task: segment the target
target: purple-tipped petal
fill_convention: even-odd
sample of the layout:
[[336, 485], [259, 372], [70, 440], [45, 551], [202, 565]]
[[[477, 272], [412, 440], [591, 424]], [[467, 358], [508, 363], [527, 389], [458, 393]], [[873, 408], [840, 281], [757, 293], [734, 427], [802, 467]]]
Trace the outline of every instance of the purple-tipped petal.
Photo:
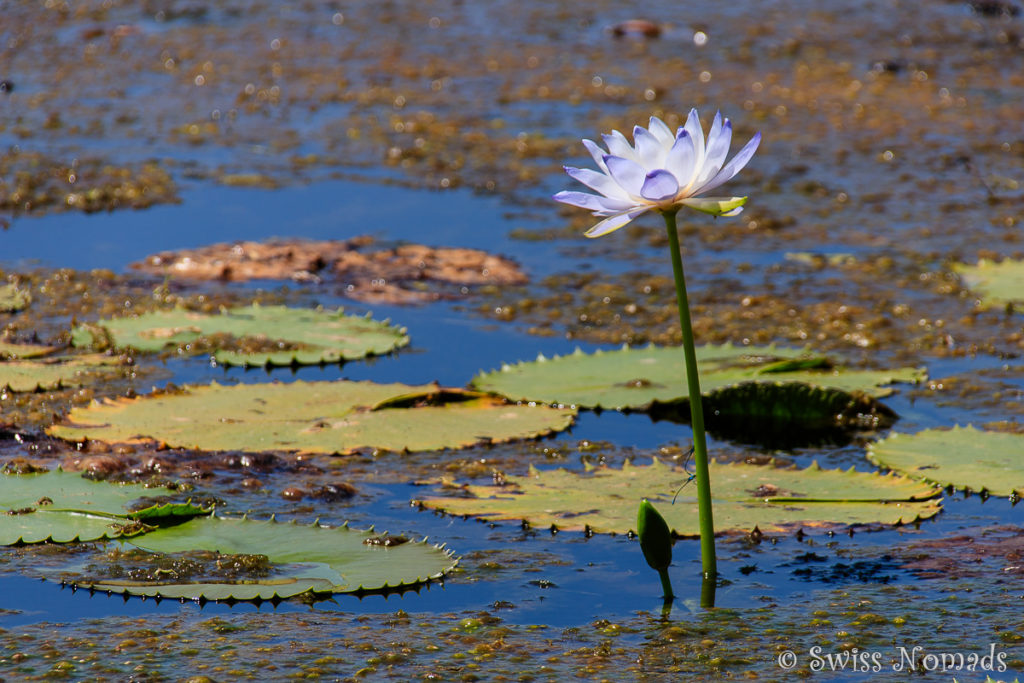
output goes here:
[[611, 178], [604, 174], [588, 169], [581, 169], [567, 166], [563, 168], [569, 176], [607, 197], [625, 200], [629, 200], [629, 195]]
[[752, 138], [733, 158], [730, 162], [723, 167], [712, 179], [698, 189], [702, 192], [713, 190], [733, 177], [748, 163], [757, 149], [761, 139], [761, 133], [757, 132]]
[[636, 218], [650, 209], [650, 207], [644, 207], [635, 210], [622, 212], [609, 217], [592, 227], [583, 234], [587, 237], [592, 238], [599, 237], [610, 233], [626, 225]]
[[684, 128], [689, 133], [694, 152], [694, 164], [697, 175], [703, 163], [705, 152], [705, 143], [703, 130], [700, 122], [698, 113], [696, 109], [692, 109], [689, 114]]
[[674, 198], [677, 194], [679, 190], [679, 184], [675, 177], [668, 171], [659, 169], [647, 174], [645, 181], [641, 189], [641, 196], [649, 201], [658, 202]]
[[553, 199], [560, 202], [583, 208], [606, 215], [623, 211], [635, 207], [634, 202], [613, 199], [581, 192], [569, 191], [563, 191], [554, 195]]
[[690, 138], [689, 132], [681, 128], [678, 135], [667, 156], [665, 167], [677, 180], [682, 187], [688, 187], [692, 182], [695, 169], [694, 147]]
[[671, 147], [675, 137], [666, 124], [659, 117], [651, 116], [648, 130], [659, 142], [665, 148]]
[[613, 130], [610, 134], [606, 134], [602, 136], [611, 155], [630, 160], [636, 162], [637, 158], [635, 151], [626, 138], [618, 130]]
[[708, 137], [705, 160], [700, 175], [696, 181], [695, 186], [700, 187], [717, 174], [722, 167], [728, 154], [732, 135], [732, 129], [731, 122], [727, 119], [723, 121], [718, 113]]
[[645, 170], [638, 164], [633, 161], [616, 156], [608, 155], [604, 159], [612, 179], [632, 197], [639, 197], [646, 178]]
[[607, 172], [607, 168], [604, 163], [603, 158], [607, 153], [604, 149], [589, 139], [583, 139], [582, 142], [585, 147], [588, 151], [601, 171]]
[[637, 126], [634, 130], [634, 137], [637, 155], [639, 164], [646, 169], [655, 169], [663, 166], [665, 150], [654, 135], [644, 128]]

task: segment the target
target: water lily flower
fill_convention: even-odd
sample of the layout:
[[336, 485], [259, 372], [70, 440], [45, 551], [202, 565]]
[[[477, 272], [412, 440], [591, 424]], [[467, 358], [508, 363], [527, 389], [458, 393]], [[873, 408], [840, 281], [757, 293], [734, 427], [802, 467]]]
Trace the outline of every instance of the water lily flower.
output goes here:
[[701, 196], [733, 178], [749, 161], [758, 147], [761, 137], [759, 132], [726, 164], [732, 136], [732, 127], [729, 120], [716, 115], [706, 140], [695, 108], [674, 135], [662, 120], [652, 116], [648, 128], [634, 127], [634, 146], [618, 130], [603, 136], [607, 151], [589, 139], [582, 140], [600, 170], [564, 167], [569, 175], [598, 193], [563, 191], [553, 196], [556, 201], [592, 210], [594, 216], [606, 217], [584, 234], [588, 237], [599, 237], [619, 229], [644, 213], [652, 210], [675, 212], [683, 205], [716, 216], [732, 216], [741, 212], [748, 197], [711, 197]]

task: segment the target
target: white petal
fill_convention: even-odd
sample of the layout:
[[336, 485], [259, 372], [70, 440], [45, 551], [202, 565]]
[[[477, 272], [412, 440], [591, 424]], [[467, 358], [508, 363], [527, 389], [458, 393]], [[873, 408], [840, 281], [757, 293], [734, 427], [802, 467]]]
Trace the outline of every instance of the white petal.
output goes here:
[[731, 122], [727, 119], [723, 122], [720, 114], [716, 114], [715, 120], [708, 137], [705, 161], [700, 176], [696, 179], [695, 187], [701, 187], [720, 170], [727, 156], [731, 142], [732, 132]]
[[668, 199], [675, 198], [679, 190], [679, 184], [675, 177], [669, 172], [665, 170], [660, 169], [648, 173], [641, 191], [641, 196], [650, 201], [655, 202], [660, 202]]
[[[685, 124], [685, 130], [689, 133], [693, 150], [693, 159], [694, 174], [693, 179], [699, 177], [704, 162], [705, 150], [705, 141], [702, 127], [700, 123], [698, 114], [696, 109], [692, 109]], [[684, 189], [691, 189], [685, 187], [684, 185]]]
[[641, 166], [633, 161], [616, 156], [608, 155], [604, 159], [612, 179], [617, 183], [632, 197], [639, 197], [646, 177], [646, 172]]
[[586, 237], [593, 238], [599, 237], [610, 233], [626, 225], [634, 219], [648, 210], [653, 207], [644, 207], [629, 211], [625, 211], [609, 217], [592, 227], [584, 233]]
[[689, 198], [682, 201], [681, 204], [697, 210], [717, 216], [730, 216], [738, 214], [747, 200], [747, 197], [711, 197], [707, 198]]
[[567, 166], [563, 168], [569, 176], [607, 197], [628, 200], [629, 196], [612, 178], [604, 174], [588, 169], [581, 169]]
[[604, 164], [603, 158], [607, 153], [604, 149], [589, 139], [583, 139], [582, 142], [594, 160], [597, 165], [602, 171], [607, 172], [607, 168]]
[[581, 192], [567, 191], [562, 191], [553, 196], [554, 200], [596, 212], [605, 215], [624, 211], [637, 206], [632, 202], [624, 201]]
[[688, 131], [681, 129], [678, 136], [667, 156], [665, 168], [676, 178], [681, 187], [687, 187], [692, 184], [694, 173], [694, 148]]
[[611, 155], [634, 161], [638, 161], [635, 151], [626, 138], [618, 130], [613, 130], [612, 133], [603, 135], [603, 138]]
[[713, 190], [733, 177], [748, 163], [757, 149], [761, 139], [761, 133], [757, 132], [753, 137], [733, 158], [730, 162], [723, 167], [712, 179], [699, 188], [701, 192]]
[[651, 116], [648, 130], [656, 137], [661, 145], [666, 149], [672, 146], [675, 137], [666, 124], [659, 117]]
[[646, 129], [638, 126], [634, 130], [634, 138], [638, 160], [640, 164], [646, 171], [650, 171], [664, 167], [664, 158], [666, 149], [662, 146], [656, 137]]

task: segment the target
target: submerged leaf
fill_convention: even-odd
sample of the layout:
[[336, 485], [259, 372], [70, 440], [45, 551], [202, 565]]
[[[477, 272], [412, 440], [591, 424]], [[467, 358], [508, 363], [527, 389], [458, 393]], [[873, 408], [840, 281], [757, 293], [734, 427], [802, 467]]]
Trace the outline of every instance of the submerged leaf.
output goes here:
[[1024, 556], [1024, 528], [1013, 525], [1001, 525], [962, 529], [958, 529], [956, 535], [948, 535], [932, 539], [922, 539], [898, 549], [898, 554], [906, 560], [904, 566], [922, 577], [956, 579], [981, 576], [988, 574], [1000, 576], [1000, 580], [1009, 575], [1021, 576], [1024, 571], [1020, 561]]
[[1024, 496], [1024, 434], [978, 430], [971, 425], [947, 430], [931, 429], [911, 434], [896, 433], [868, 446], [868, 459], [875, 464], [941, 485], [998, 495], [1011, 495]]
[[212, 385], [191, 387], [184, 392], [110, 401], [72, 410], [65, 423], [50, 427], [49, 433], [68, 440], [90, 439], [111, 442], [159, 441], [172, 446], [210, 450], [270, 451], [275, 450], [345, 454], [364, 448], [397, 451], [414, 451], [464, 447], [483, 442], [499, 442], [541, 436], [567, 428], [574, 420], [575, 410], [510, 404], [493, 397], [430, 385], [417, 386], [344, 381], [307, 383], [299, 381], [287, 384], [276, 383], [229, 386]]
[[388, 353], [409, 343], [405, 330], [365, 317], [343, 315], [341, 309], [334, 311], [256, 305], [225, 310], [219, 315], [209, 315], [180, 309], [147, 313], [143, 315], [102, 321], [96, 326], [78, 326], [73, 333], [73, 344], [81, 346], [109, 343], [118, 348], [130, 347], [142, 351], [158, 352], [188, 345], [193, 352], [209, 351], [221, 364], [254, 366], [332, 363]]
[[212, 600], [248, 600], [285, 598], [307, 593], [335, 593], [376, 592], [408, 588], [440, 578], [454, 569], [458, 562], [447, 549], [421, 541], [391, 545], [372, 542], [382, 536], [372, 530], [360, 531], [345, 527], [335, 528], [243, 519], [226, 519], [211, 516], [192, 520], [187, 523], [154, 531], [132, 541], [135, 546], [155, 553], [180, 553], [192, 551], [214, 551], [227, 555], [266, 556], [271, 571], [229, 580], [179, 581], [172, 577], [156, 580], [106, 580], [101, 577], [77, 579], [79, 586], [135, 595]]
[[[899, 524], [932, 517], [940, 511], [936, 488], [907, 478], [852, 471], [825, 470], [815, 465], [805, 470], [787, 469], [738, 463], [724, 464], [709, 462], [716, 530], [720, 532], [781, 531], [802, 528], [828, 528], [859, 524]], [[524, 520], [535, 526], [625, 534], [634, 528], [637, 503], [645, 497], [660, 503], [659, 510], [675, 533], [682, 536], [699, 536], [697, 498], [680, 494], [672, 505], [673, 494], [690, 475], [654, 460], [650, 466], [637, 466], [626, 463], [621, 470], [601, 466], [588, 475], [561, 470], [531, 471], [530, 476], [518, 480], [508, 479], [505, 486], [469, 486], [459, 492], [470, 497], [432, 497], [420, 501], [424, 506], [451, 514], [475, 516], [491, 520]]]

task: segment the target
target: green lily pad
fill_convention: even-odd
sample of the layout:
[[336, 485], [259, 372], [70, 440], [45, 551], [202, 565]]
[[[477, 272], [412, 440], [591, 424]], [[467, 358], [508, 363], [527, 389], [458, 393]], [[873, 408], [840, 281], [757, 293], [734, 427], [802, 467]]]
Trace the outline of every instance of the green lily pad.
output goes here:
[[[0, 545], [100, 540], [141, 533], [146, 527], [170, 518], [178, 519], [211, 512], [187, 503], [145, 505], [145, 497], [155, 494], [154, 490], [139, 484], [115, 484], [88, 480], [79, 475], [58, 470], [50, 472], [27, 474], [0, 474], [0, 510], [6, 510], [6, 514], [0, 513]], [[144, 499], [141, 508], [129, 510], [128, 504]]]
[[84, 325], [74, 328], [72, 340], [76, 346], [112, 345], [118, 348], [133, 348], [140, 351], [157, 352], [189, 345], [196, 351], [209, 350], [218, 362], [226, 365], [255, 366], [333, 363], [388, 353], [409, 343], [405, 329], [364, 317], [344, 315], [341, 309], [335, 311], [256, 305], [225, 310], [216, 316], [179, 309], [153, 312], [139, 316], [100, 321], [97, 325]]
[[28, 392], [80, 386], [120, 371], [122, 362], [117, 358], [99, 354], [53, 357], [42, 360], [22, 360], [0, 361], [0, 389], [5, 388], [13, 392]]
[[22, 289], [13, 284], [8, 284], [0, 286], [0, 312], [17, 312], [27, 307], [31, 302], [31, 297], [28, 291]]
[[34, 344], [25, 344], [0, 341], [0, 360], [8, 360], [37, 358], [49, 355], [57, 351], [59, 347], [46, 345]]
[[[935, 487], [901, 476], [822, 469], [815, 464], [804, 470], [734, 463], [724, 464], [709, 462], [716, 531], [721, 532], [778, 532], [801, 528], [835, 528], [849, 525], [909, 523], [936, 515], [941, 510]], [[457, 515], [469, 515], [489, 520], [524, 520], [534, 526], [621, 534], [635, 529], [637, 504], [645, 497], [655, 504], [675, 533], [681, 536], [699, 536], [697, 505], [695, 486], [684, 487], [672, 505], [674, 493], [689, 478], [689, 474], [654, 460], [650, 466], [638, 466], [627, 463], [619, 470], [602, 466], [584, 475], [562, 469], [540, 471], [531, 468], [528, 478], [507, 479], [505, 486], [470, 486], [460, 489], [460, 497], [430, 497], [419, 501], [423, 506]]]
[[63, 511], [54, 511], [42, 509], [26, 514], [7, 513], [0, 521], [0, 545], [17, 545], [47, 542], [58, 543], [67, 543], [105, 540], [140, 533], [146, 528], [142, 525], [134, 524], [126, 518], [113, 515]]
[[1011, 495], [1024, 496], [1024, 434], [978, 430], [970, 425], [949, 430], [931, 429], [911, 434], [895, 433], [884, 439], [869, 445], [867, 456], [870, 461], [880, 466], [942, 485], [1002, 496]]
[[1004, 307], [1014, 303], [1024, 303], [1024, 261], [1005, 260], [998, 262], [980, 258], [978, 265], [954, 264], [953, 268], [968, 288], [981, 296], [980, 303], [982, 308]]
[[[499, 394], [511, 399], [570, 405], [596, 409], [648, 411], [660, 405], [686, 403], [688, 394], [682, 348], [647, 346], [586, 354], [578, 350], [572, 354], [548, 359], [541, 356], [534, 362], [505, 365], [499, 370], [479, 375], [471, 381], [474, 388]], [[774, 385], [799, 383], [833, 391], [832, 396], [816, 399], [829, 407], [836, 399], [836, 392], [843, 392], [847, 401], [857, 392], [875, 398], [884, 397], [893, 391], [887, 385], [898, 382], [919, 382], [925, 378], [925, 370], [912, 368], [893, 370], [851, 370], [833, 366], [827, 358], [811, 355], [805, 350], [776, 347], [739, 347], [728, 344], [721, 346], [708, 345], [696, 349], [702, 392], [725, 408], [730, 402], [730, 393], [740, 388], [740, 396], [749, 398], [750, 390], [742, 386], [751, 383]]]
[[71, 410], [64, 424], [55, 425], [48, 430], [52, 435], [71, 440], [89, 439], [110, 442], [158, 441], [176, 447], [215, 450], [269, 451], [274, 450], [342, 454], [365, 448], [398, 451], [415, 451], [465, 447], [483, 442], [499, 442], [541, 436], [567, 428], [575, 417], [574, 409], [510, 404], [490, 396], [432, 385], [417, 386], [344, 381], [307, 383], [299, 381], [287, 384], [276, 383], [230, 386], [213, 385], [190, 387], [184, 391], [131, 399], [121, 398]]
[[94, 579], [76, 580], [78, 586], [134, 595], [202, 600], [259, 600], [291, 597], [307, 593], [348, 593], [379, 592], [413, 587], [442, 577], [453, 570], [458, 563], [449, 550], [423, 540], [418, 542], [365, 530], [354, 530], [347, 527], [332, 528], [246, 519], [227, 519], [210, 516], [154, 531], [130, 542], [141, 549], [158, 553], [179, 553], [191, 551], [214, 551], [229, 555], [264, 555], [269, 562], [269, 571], [263, 576], [242, 576], [234, 580], [183, 582], [171, 578], [141, 581]]

